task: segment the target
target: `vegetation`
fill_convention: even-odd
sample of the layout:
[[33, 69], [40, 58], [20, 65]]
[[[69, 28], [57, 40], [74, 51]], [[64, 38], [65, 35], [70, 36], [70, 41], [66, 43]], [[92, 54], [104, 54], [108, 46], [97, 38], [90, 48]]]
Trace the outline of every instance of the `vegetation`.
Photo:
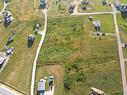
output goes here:
[[125, 59], [127, 59], [127, 48], [123, 48], [124, 56]]
[[120, 33], [122, 42], [125, 43], [127, 43], [127, 38], [126, 40], [127, 36], [127, 25], [126, 20], [123, 19], [121, 15], [122, 14], [117, 14], [117, 19]]
[[[82, 3], [80, 3], [79, 10], [81, 12], [101, 12], [112, 11], [112, 7], [109, 5], [107, 5], [103, 6], [101, 1], [103, 0], [88, 0], [89, 2], [89, 6], [86, 7], [86, 10], [82, 10], [82, 5], [83, 7]], [[122, 3], [126, 4], [127, 2], [126, 0], [120, 0], [120, 3]], [[108, 0], [109, 3], [114, 3], [114, 0]], [[85, 1], [87, 0], [83, 0], [81, 1]]]
[[[56, 78], [54, 79], [55, 85], [55, 95], [63, 95], [63, 87], [64, 89], [63, 84], [64, 74], [63, 76], [64, 70], [62, 65], [50, 65], [44, 66], [38, 65], [37, 68], [36, 74], [35, 89], [35, 94], [33, 95], [37, 95], [37, 86], [39, 85], [37, 85], [39, 81], [39, 80], [43, 78], [43, 79], [47, 76], [48, 76], [49, 73], [54, 74], [52, 75]], [[49, 87], [46, 81], [46, 89], [48, 92], [49, 89]]]
[[3, 4], [1, 0], [0, 2], [0, 12], [2, 10], [3, 6]]
[[[34, 43], [32, 47], [30, 48], [28, 48], [27, 43], [27, 39], [28, 35], [33, 34], [34, 32], [33, 28], [36, 23], [41, 23], [42, 26], [44, 21], [41, 14], [39, 17], [38, 15], [34, 14], [33, 3], [31, 0], [24, 0], [20, 1], [15, 0], [11, 0], [11, 1], [8, 8], [7, 9], [11, 12], [14, 19], [10, 25], [6, 28], [7, 27], [4, 27], [3, 23], [0, 23], [0, 49], [1, 53], [4, 49], [5, 44], [6, 45], [8, 37], [14, 35], [14, 40], [10, 45], [9, 43], [10, 48], [12, 45], [14, 48], [14, 53], [11, 57], [10, 55], [9, 61], [3, 71], [1, 72], [0, 77], [0, 81], [2, 81], [24, 92], [27, 94], [29, 94], [30, 89], [31, 73], [33, 63], [38, 44], [39, 44], [40, 38], [42, 36], [37, 35]], [[43, 30], [43, 27], [41, 27], [42, 28]]]
[[[91, 86], [99, 88], [109, 94], [114, 94], [118, 93], [120, 94], [122, 93], [122, 89], [120, 75], [120, 70], [117, 50], [117, 46], [115, 37], [107, 36], [99, 36], [97, 37], [92, 34], [95, 30], [93, 26], [91, 21], [89, 21], [88, 16], [83, 16], [81, 17], [71, 17], [59, 18], [49, 19], [48, 22], [48, 29], [45, 41], [41, 50], [40, 55], [39, 53], [38, 65], [45, 67], [46, 65], [57, 64], [61, 64], [65, 67], [64, 80], [63, 84], [65, 90], [64, 94], [67, 95], [88, 95], [90, 90]], [[98, 19], [102, 22], [101, 25], [101, 31], [105, 32], [114, 33], [114, 25], [112, 15], [95, 15], [93, 16], [94, 20], [98, 20]], [[58, 94], [61, 95], [63, 94]]]
[[70, 4], [69, 0], [68, 1], [66, 0], [48, 0], [48, 7], [49, 5], [48, 10], [49, 8], [48, 16], [49, 18], [60, 17], [65, 16], [69, 16], [69, 11], [68, 13], [69, 6], [69, 2]]

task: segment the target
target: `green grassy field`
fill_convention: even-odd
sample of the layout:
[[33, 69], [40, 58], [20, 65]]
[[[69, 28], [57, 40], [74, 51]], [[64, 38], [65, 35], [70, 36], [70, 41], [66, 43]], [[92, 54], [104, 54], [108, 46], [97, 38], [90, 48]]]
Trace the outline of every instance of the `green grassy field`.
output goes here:
[[117, 19], [120, 33], [122, 42], [125, 43], [127, 43], [127, 25], [126, 20], [123, 19], [121, 15], [122, 14], [117, 14]]
[[2, 10], [3, 6], [3, 4], [1, 0], [0, 2], [0, 12]]
[[[106, 6], [102, 6], [102, 4], [101, 0], [91, 0], [90, 4], [87, 10], [83, 11], [80, 6], [79, 4], [79, 11], [82, 12], [101, 12], [108, 11], [106, 12], [111, 11], [112, 11], [112, 7], [108, 5]], [[126, 5], [127, 1], [125, 0], [119, 0], [121, 4], [122, 3], [125, 3]], [[111, 2], [113, 5], [114, 1], [115, 0], [108, 0], [110, 4]]]
[[[92, 34], [95, 30], [93, 27], [91, 22], [89, 21], [87, 16], [83, 16], [81, 17], [71, 17], [59, 18], [49, 19], [48, 22], [48, 28], [46, 38], [43, 46], [40, 53], [38, 61], [38, 65], [42, 66], [42, 68], [46, 68], [44, 67], [51, 64], [63, 64], [65, 70], [64, 76], [64, 83], [66, 82], [65, 81], [70, 83], [69, 84], [70, 90], [66, 92], [65, 88], [63, 94], [65, 95], [88, 95], [91, 86], [96, 87], [104, 91], [108, 94], [111, 95], [115, 95], [117, 94], [122, 95], [122, 89], [120, 75], [119, 58], [118, 60], [117, 46], [115, 37], [107, 36], [94, 37]], [[102, 30], [103, 32], [107, 32], [114, 33], [114, 25], [112, 19], [112, 15], [95, 15], [97, 16], [93, 16], [95, 21], [96, 20], [100, 20], [102, 23]], [[79, 75], [83, 75], [84, 80], [83, 82], [79, 81], [77, 81], [77, 79]], [[37, 80], [39, 80], [40, 76], [39, 77], [37, 73]], [[44, 72], [42, 72], [43, 76]], [[56, 90], [56, 92], [60, 92], [58, 91]], [[58, 95], [64, 95], [60, 94]]]
[[127, 48], [123, 48], [124, 56], [125, 59], [127, 59]]
[[8, 63], [0, 75], [0, 80], [20, 90], [24, 92], [28, 95], [28, 94], [30, 90], [31, 75], [32, 67], [34, 59], [36, 52], [41, 36], [37, 35], [34, 43], [32, 47], [30, 48], [28, 48], [27, 43], [27, 39], [28, 35], [33, 34], [34, 32], [33, 28], [36, 23], [40, 23], [42, 25], [41, 29], [43, 29], [43, 25], [44, 19], [43, 15], [38, 15], [34, 14], [33, 3], [31, 0], [19, 1], [15, 0], [11, 0], [10, 4], [8, 8], [11, 12], [14, 18], [14, 19], [10, 25], [6, 28], [4, 27], [3, 23], [0, 23], [0, 51], [3, 51], [5, 44], [6, 46], [7, 39], [10, 35], [14, 34], [14, 42], [13, 42], [8, 46], [13, 46], [15, 49], [14, 53], [10, 58]]
[[111, 6], [107, 5], [108, 6], [102, 6], [101, 0], [91, 0], [90, 5], [89, 5], [87, 10], [85, 10], [85, 11], [81, 9], [80, 4], [79, 7], [79, 11], [82, 12], [99, 12], [102, 11], [100, 12], [107, 11], [112, 11], [112, 10]]
[[[48, 0], [48, 10], [49, 8], [48, 15], [49, 18], [61, 17], [65, 16], [69, 16], [69, 11], [68, 13], [69, 6], [69, 2], [71, 1], [67, 0], [69, 1], [65, 0], [62, 0], [61, 3], [56, 3], [59, 1], [57, 0]], [[60, 9], [59, 7], [60, 4]]]

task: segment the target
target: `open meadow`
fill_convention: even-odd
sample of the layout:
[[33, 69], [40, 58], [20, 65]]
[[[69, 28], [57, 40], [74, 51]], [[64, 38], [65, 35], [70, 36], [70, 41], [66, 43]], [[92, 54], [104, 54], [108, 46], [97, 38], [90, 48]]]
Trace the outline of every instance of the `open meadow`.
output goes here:
[[[74, 17], [54, 18], [48, 19], [48, 28], [45, 41], [43, 46], [39, 55], [36, 80], [36, 86], [38, 81], [38, 79], [42, 77], [42, 74], [46, 76], [45, 72], [41, 72], [40, 76], [39, 73], [40, 68], [45, 68], [45, 70], [48, 70], [47, 66], [51, 66], [51, 69], [57, 65], [63, 66], [64, 67], [64, 71], [65, 72], [60, 74], [62, 75], [64, 74], [64, 80], [61, 81], [61, 79], [58, 81], [60, 86], [63, 82], [64, 88], [64, 90], [59, 90], [64, 92], [57, 94], [60, 91], [56, 89], [56, 94], [54, 95], [63, 95], [62, 93], [64, 93], [64, 95], [87, 95], [90, 93], [90, 87], [95, 87], [102, 90], [102, 91], [106, 92], [107, 95], [122, 95], [122, 88], [120, 75], [120, 71], [118, 55], [116, 40], [117, 39], [113, 36], [96, 36], [92, 34], [95, 30], [93, 26], [91, 21], [89, 21], [88, 16], [79, 16], [81, 17], [76, 16], [78, 17]], [[101, 27], [101, 31], [105, 33], [115, 33], [114, 25], [112, 15], [108, 14], [106, 15], [95, 15], [93, 16], [94, 20], [100, 20], [102, 26]], [[58, 88], [58, 87], [55, 83], [55, 87]], [[56, 75], [56, 72], [52, 74]]]

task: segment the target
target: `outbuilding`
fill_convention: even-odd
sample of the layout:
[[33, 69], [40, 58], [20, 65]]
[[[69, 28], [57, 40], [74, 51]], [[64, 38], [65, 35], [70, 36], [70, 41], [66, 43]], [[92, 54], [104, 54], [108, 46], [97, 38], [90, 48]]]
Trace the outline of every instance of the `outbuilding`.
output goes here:
[[95, 21], [93, 21], [93, 24], [96, 30], [96, 32], [100, 32], [101, 24], [99, 20]]
[[37, 92], [38, 90], [37, 94], [38, 93], [37, 95], [44, 95], [45, 90], [45, 86], [46, 80], [42, 79], [38, 82], [38, 87]]

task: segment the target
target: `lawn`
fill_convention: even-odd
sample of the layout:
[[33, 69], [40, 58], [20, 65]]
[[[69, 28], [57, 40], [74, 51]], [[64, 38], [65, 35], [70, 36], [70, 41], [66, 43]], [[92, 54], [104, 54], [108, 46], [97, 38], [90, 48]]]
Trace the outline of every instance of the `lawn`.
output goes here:
[[3, 4], [1, 0], [0, 2], [0, 12], [2, 10], [3, 6]]
[[101, 0], [91, 0], [89, 5], [87, 9], [88, 10], [83, 11], [81, 8], [81, 7], [79, 3], [79, 11], [82, 12], [102, 12], [109, 11], [107, 12], [111, 11], [112, 11], [112, 10], [111, 6], [107, 5], [106, 6], [102, 6]]
[[34, 14], [33, 3], [31, 0], [19, 1], [15, 0], [11, 0], [10, 4], [8, 8], [11, 12], [14, 18], [14, 21], [7, 27], [8, 28], [4, 27], [3, 23], [0, 23], [0, 51], [3, 51], [7, 41], [7, 39], [9, 36], [14, 34], [14, 42], [13, 42], [9, 45], [10, 47], [13, 46], [15, 50], [14, 53], [10, 58], [8, 63], [0, 75], [0, 80], [22, 91], [27, 94], [29, 94], [30, 88], [31, 77], [32, 67], [33, 63], [37, 48], [38, 45], [41, 37], [40, 35], [37, 35], [33, 45], [31, 48], [28, 48], [27, 43], [27, 36], [34, 33], [33, 27], [34, 27], [36, 23], [40, 23], [42, 25], [41, 29], [43, 29], [43, 25], [44, 19], [43, 15], [38, 15]]
[[[48, 15], [49, 18], [59, 17], [68, 16], [69, 15], [68, 8], [69, 10], [69, 5], [70, 1], [68, 0], [61, 0], [61, 2], [60, 3], [56, 3], [60, 0], [48, 0], [48, 10], [49, 8]], [[59, 6], [60, 6], [60, 7], [59, 8]]]
[[121, 15], [122, 14], [117, 14], [117, 19], [120, 33], [122, 42], [125, 43], [127, 43], [127, 20], [124, 20]]
[[123, 48], [124, 56], [125, 59], [127, 59], [127, 48]]
[[[88, 95], [91, 86], [97, 87], [98, 88], [102, 90], [108, 94], [115, 95], [117, 94], [122, 95], [122, 88], [120, 75], [120, 71], [118, 53], [117, 49], [116, 38], [111, 36], [102, 36], [96, 37], [91, 34], [96, 30], [93, 27], [91, 22], [89, 21], [87, 16], [82, 16], [80, 17], [72, 17], [56, 18], [52, 19], [52, 18], [48, 19], [48, 28], [45, 41], [43, 46], [39, 55], [38, 64], [44, 68], [49, 65], [62, 64], [64, 67], [64, 86], [67, 86], [63, 93], [64, 93], [64, 95]], [[95, 15], [93, 16], [94, 20], [100, 20], [102, 23], [102, 31], [105, 32], [114, 33], [114, 24], [112, 20], [112, 15]], [[42, 75], [46, 73], [42, 72]], [[42, 78], [37, 76], [37, 80], [38, 78]], [[63, 81], [59, 82], [62, 84]], [[60, 92], [58, 91], [56, 90], [56, 92]], [[63, 94], [59, 94], [59, 95], [63, 95]], [[78, 78], [81, 77], [81, 79]], [[38, 72], [38, 67], [37, 70]]]
[[121, 3], [126, 4], [127, 4], [127, 1], [125, 0], [120, 0]]

